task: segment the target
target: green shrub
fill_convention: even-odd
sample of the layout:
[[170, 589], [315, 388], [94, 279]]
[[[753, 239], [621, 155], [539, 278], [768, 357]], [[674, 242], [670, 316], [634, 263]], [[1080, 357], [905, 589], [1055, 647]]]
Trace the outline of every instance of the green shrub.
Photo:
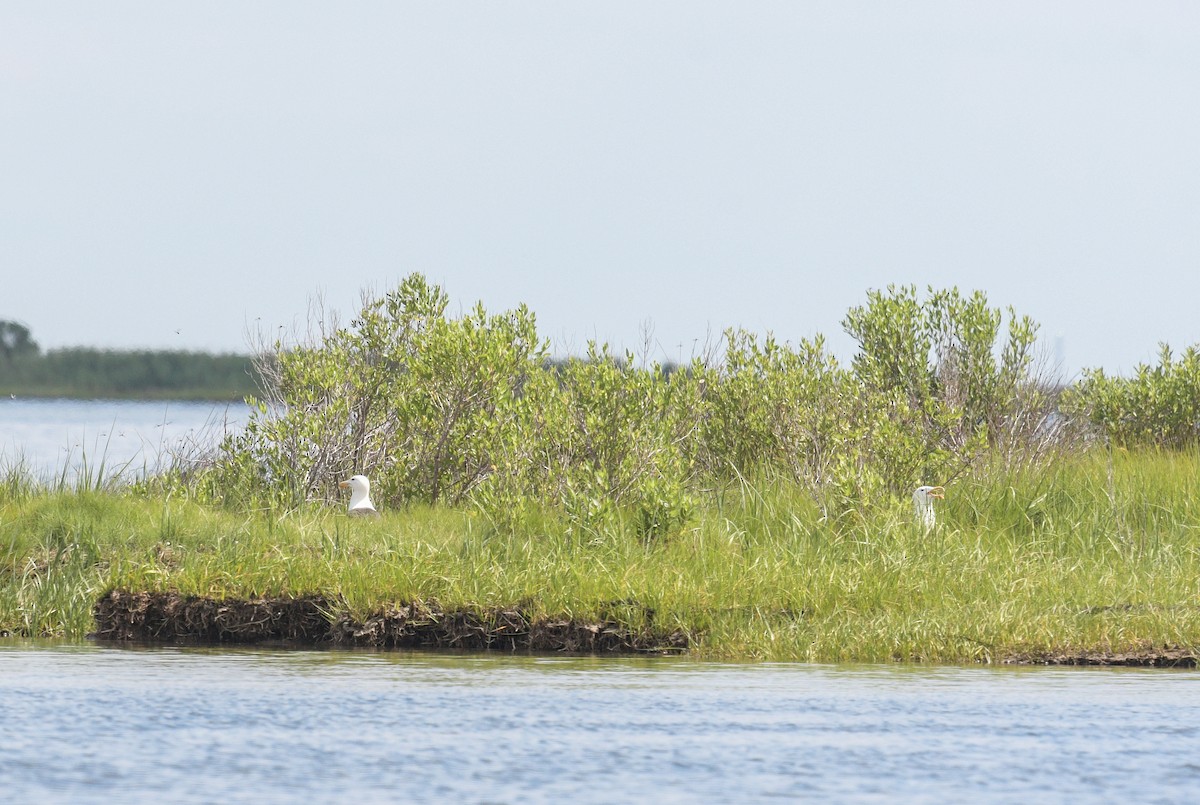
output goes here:
[[358, 472], [371, 476], [375, 500], [394, 507], [416, 502], [477, 505], [501, 528], [551, 511], [566, 518], [571, 534], [595, 535], [614, 522], [630, 523], [646, 542], [667, 538], [686, 527], [699, 496], [720, 488], [776, 478], [805, 489], [828, 515], [906, 497], [919, 482], [941, 482], [985, 464], [983, 457], [1036, 454], [1028, 422], [1038, 422], [1051, 398], [1030, 371], [1035, 325], [1011, 315], [1006, 343], [1000, 344], [1002, 317], [979, 293], [964, 298], [957, 290], [933, 292], [922, 302], [912, 287], [869, 293], [867, 305], [850, 310], [844, 326], [860, 345], [851, 367], [841, 367], [818, 336], [794, 346], [739, 330], [725, 332], [721, 358], [678, 367], [635, 365], [634, 357], [591, 342], [585, 357], [550, 363], [532, 314], [524, 306], [495, 316], [479, 305], [457, 317], [448, 316], [446, 292], [415, 274], [381, 298], [368, 298], [349, 327], [333, 327], [298, 347], [277, 343], [260, 367], [268, 389], [242, 432], [226, 439], [206, 468], [171, 481], [200, 496], [239, 505], [298, 506], [306, 501], [337, 499], [336, 481]]
[[235, 487], [274, 505], [296, 506], [306, 500], [335, 498], [337, 481], [357, 472], [371, 476], [379, 497], [398, 504], [412, 501], [460, 503], [491, 469], [501, 431], [496, 419], [510, 411], [530, 372], [539, 370], [547, 348], [537, 337], [533, 314], [523, 307], [500, 315], [488, 315], [480, 305], [458, 319], [446, 317], [447, 294], [418, 275], [411, 275], [395, 291], [367, 302], [348, 328], [338, 328], [318, 343], [293, 348], [279, 343], [266, 373], [272, 381], [266, 400], [256, 400], [245, 431], [226, 440], [202, 482], [211, 496], [224, 499]]
[[696, 405], [686, 400], [695, 390], [686, 373], [662, 371], [662, 367], [636, 368], [630, 355], [619, 358], [593, 342], [585, 359], [571, 360], [530, 377], [520, 397], [512, 401], [513, 416], [504, 421], [494, 470], [477, 499], [496, 518], [504, 519], [505, 511], [519, 511], [527, 500], [562, 510], [578, 531], [593, 533], [611, 522], [621, 508], [635, 511], [639, 532], [648, 540], [669, 536], [683, 525], [692, 509], [686, 490], [691, 478], [686, 438], [692, 427], [686, 418]]
[[1087, 421], [1101, 434], [1116, 445], [1126, 447], [1150, 446], [1177, 449], [1191, 447], [1200, 443], [1200, 353], [1196, 346], [1188, 347], [1179, 359], [1175, 359], [1169, 345], [1161, 344], [1158, 366], [1139, 364], [1130, 378], [1108, 376], [1102, 369], [1086, 370], [1082, 381], [1065, 396], [1064, 405], [1065, 412]]
[[1020, 463], [1042, 454], [1047, 446], [1043, 426], [1055, 403], [1051, 384], [1033, 372], [1037, 327], [1028, 316], [1018, 317], [1010, 307], [1006, 341], [1000, 344], [1002, 313], [988, 306], [985, 294], [978, 291], [966, 298], [956, 289], [930, 292], [926, 301], [918, 300], [915, 287], [889, 287], [886, 293], [871, 290], [866, 306], [851, 309], [842, 324], [859, 345], [852, 369], [861, 391], [855, 406], [863, 454], [858, 469], [884, 488], [898, 495], [929, 478], [943, 481], [981, 465], [997, 448], [1009, 462]]

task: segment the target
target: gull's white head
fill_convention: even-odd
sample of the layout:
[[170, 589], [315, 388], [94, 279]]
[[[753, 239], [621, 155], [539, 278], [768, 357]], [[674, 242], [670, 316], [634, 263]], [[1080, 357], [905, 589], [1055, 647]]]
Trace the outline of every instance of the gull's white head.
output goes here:
[[933, 500], [944, 498], [944, 488], [940, 486], [930, 486], [924, 485], [917, 488], [912, 495], [917, 519], [927, 528], [933, 527], [936, 523], [936, 514], [934, 508]]
[[355, 516], [379, 516], [370, 499], [370, 483], [367, 477], [363, 475], [355, 475], [350, 478], [339, 483], [339, 488], [350, 488], [351, 496], [348, 506], [348, 514]]

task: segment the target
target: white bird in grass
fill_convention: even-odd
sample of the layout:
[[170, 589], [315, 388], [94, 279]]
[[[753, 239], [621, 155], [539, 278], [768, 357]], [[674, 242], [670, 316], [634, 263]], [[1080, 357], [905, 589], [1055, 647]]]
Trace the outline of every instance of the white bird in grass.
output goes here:
[[936, 525], [936, 515], [933, 502], [935, 498], [944, 499], [944, 488], [940, 486], [930, 486], [924, 485], [917, 488], [912, 496], [918, 521], [922, 523], [926, 529], [930, 529]]
[[350, 488], [351, 496], [348, 506], [348, 515], [355, 516], [380, 517], [370, 498], [370, 483], [367, 477], [363, 475], [355, 475], [348, 479], [338, 483], [340, 488]]

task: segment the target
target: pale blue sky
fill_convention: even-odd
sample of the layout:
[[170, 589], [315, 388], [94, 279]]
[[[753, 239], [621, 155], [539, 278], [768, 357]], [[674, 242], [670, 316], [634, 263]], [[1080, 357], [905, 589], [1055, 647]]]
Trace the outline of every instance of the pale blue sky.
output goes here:
[[457, 309], [481, 300], [493, 312], [526, 302], [559, 352], [579, 351], [588, 337], [634, 348], [650, 322], [662, 356], [675, 359], [729, 325], [793, 340], [823, 332], [844, 359], [852, 349], [838, 322], [871, 289], [898, 282], [976, 290], [1039, 321], [1050, 352], [1059, 337], [1068, 374], [1088, 365], [1119, 371], [1155, 358], [1159, 340], [1179, 348], [1200, 341], [1200, 6], [1190, 2], [772, 2], [288, 3], [7, 3], [0, 8], [0, 316], [26, 322], [45, 348], [66, 345], [245, 350], [247, 328], [299, 325], [316, 293], [343, 314], [353, 314], [363, 287], [383, 291], [414, 270], [446, 286]]

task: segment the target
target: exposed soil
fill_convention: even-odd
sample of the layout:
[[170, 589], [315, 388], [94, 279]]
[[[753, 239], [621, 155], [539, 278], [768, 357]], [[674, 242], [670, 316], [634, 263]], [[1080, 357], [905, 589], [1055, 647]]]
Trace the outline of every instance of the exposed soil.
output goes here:
[[[260, 643], [279, 642], [291, 644], [391, 648], [449, 648], [483, 650], [594, 653], [671, 653], [687, 650], [687, 636], [678, 631], [665, 632], [649, 627], [637, 630], [613, 620], [581, 622], [565, 618], [533, 618], [520, 607], [479, 611], [447, 611], [430, 602], [414, 602], [390, 608], [358, 622], [344, 615], [333, 615], [341, 608], [320, 597], [237, 600], [219, 600], [168, 593], [129, 592], [115, 589], [104, 595], [95, 605], [96, 639], [144, 642]], [[645, 610], [646, 620], [652, 622], [653, 613]]]
[[[654, 611], [630, 601], [613, 602], [612, 615], [594, 623], [564, 618], [534, 618], [521, 606], [484, 610], [447, 611], [435, 603], [417, 601], [388, 608], [358, 622], [339, 612], [344, 608], [319, 596], [246, 600], [234, 599], [221, 600], [168, 593], [132, 592], [113, 589], [95, 604], [96, 639], [120, 641], [314, 645], [385, 648], [449, 648], [479, 650], [592, 653], [680, 653], [689, 647], [685, 633], [654, 628]], [[1147, 645], [1130, 652], [1059, 651], [1015, 653], [1000, 659], [1001, 664], [1167, 667], [1189, 668], [1198, 666], [1197, 651], [1174, 646]], [[622, 623], [621, 615], [649, 625], [637, 629]]]
[[1192, 668], [1196, 667], [1198, 657], [1196, 651], [1172, 646], [1146, 646], [1135, 651], [1127, 652], [1047, 652], [1015, 654], [1005, 658], [1002, 664], [1027, 665], [1126, 666]]
[[285, 599], [229, 600], [183, 596], [173, 593], [134, 593], [114, 589], [102, 597], [94, 607], [98, 638], [126, 641], [190, 641], [220, 643], [254, 643], [268, 641], [315, 643], [327, 639], [330, 627], [327, 601], [318, 597]]

